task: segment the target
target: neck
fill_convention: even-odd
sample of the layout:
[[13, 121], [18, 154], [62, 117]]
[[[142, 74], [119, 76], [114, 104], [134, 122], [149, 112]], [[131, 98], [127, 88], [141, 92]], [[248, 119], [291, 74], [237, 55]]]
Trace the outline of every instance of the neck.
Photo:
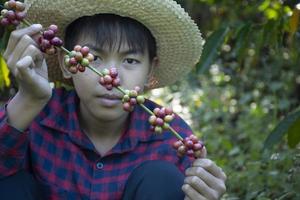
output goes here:
[[126, 112], [118, 118], [116, 119], [111, 120], [99, 119], [93, 116], [89, 113], [83, 112], [82, 113], [83, 109], [80, 109], [79, 120], [82, 128], [89, 137], [101, 139], [106, 139], [119, 138], [121, 135], [125, 127], [128, 115], [128, 113]]

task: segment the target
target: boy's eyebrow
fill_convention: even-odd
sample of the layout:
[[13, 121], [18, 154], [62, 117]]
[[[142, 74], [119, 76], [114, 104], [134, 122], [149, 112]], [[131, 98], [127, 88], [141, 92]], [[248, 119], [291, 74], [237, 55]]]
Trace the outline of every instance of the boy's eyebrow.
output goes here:
[[[106, 54], [104, 53], [108, 53], [107, 50], [103, 49], [100, 47], [96, 46], [92, 44], [86, 44], [82, 46], [87, 46], [91, 49], [98, 52]], [[129, 49], [127, 50], [123, 51], [119, 51], [117, 52], [121, 54], [121, 55], [136, 54], [143, 54], [135, 49]]]

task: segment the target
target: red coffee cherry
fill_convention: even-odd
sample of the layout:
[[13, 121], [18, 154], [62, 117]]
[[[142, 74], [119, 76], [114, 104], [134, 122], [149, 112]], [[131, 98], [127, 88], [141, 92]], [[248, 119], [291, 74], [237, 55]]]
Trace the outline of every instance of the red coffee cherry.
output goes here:
[[199, 158], [201, 157], [202, 150], [204, 146], [202, 142], [203, 141], [198, 140], [196, 136], [195, 135], [191, 135], [188, 137], [184, 138], [184, 140], [183, 141], [179, 140], [173, 143], [173, 147], [176, 151], [177, 149], [177, 155], [180, 157], [186, 155], [190, 157]]

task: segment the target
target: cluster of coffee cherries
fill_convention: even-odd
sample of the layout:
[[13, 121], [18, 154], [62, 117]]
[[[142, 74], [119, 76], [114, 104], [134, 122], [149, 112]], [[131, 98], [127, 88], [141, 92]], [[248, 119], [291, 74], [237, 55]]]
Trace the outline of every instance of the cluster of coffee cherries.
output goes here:
[[4, 8], [1, 12], [0, 20], [0, 24], [4, 26], [12, 25], [16, 26], [20, 24], [20, 20], [21, 22], [26, 16], [25, 8], [25, 4], [23, 2], [12, 0], [5, 2], [4, 7]]
[[100, 77], [99, 82], [100, 84], [108, 90], [112, 90], [114, 86], [115, 87], [121, 86], [120, 85], [120, 78], [118, 77], [118, 73], [116, 68], [112, 67], [110, 69], [106, 69], [102, 70], [102, 73], [104, 75]]
[[93, 54], [89, 53], [90, 49], [86, 46], [83, 47], [79, 45], [76, 45], [70, 53], [71, 54], [66, 55], [64, 58], [65, 65], [67, 66], [69, 71], [74, 74], [75, 74], [79, 71], [80, 72], [84, 72], [86, 68], [89, 64], [91, 62], [95, 59], [94, 58]]
[[39, 37], [38, 42], [40, 46], [41, 51], [47, 54], [52, 55], [56, 53], [57, 51], [55, 47], [61, 47], [63, 43], [63, 41], [58, 37], [56, 35], [58, 31], [58, 27], [56, 25], [52, 24], [44, 31], [43, 31], [41, 36]]
[[174, 149], [177, 150], [177, 155], [180, 157], [182, 157], [187, 154], [190, 157], [200, 158], [201, 157], [201, 153], [204, 146], [205, 145], [201, 142], [203, 141], [198, 140], [197, 136], [193, 135], [189, 135], [191, 136], [186, 137], [183, 141], [179, 140], [174, 143], [173, 146]]
[[150, 129], [156, 133], [160, 134], [161, 133], [162, 133], [164, 129], [169, 129], [170, 125], [169, 124], [174, 118], [175, 115], [174, 114], [172, 109], [170, 108], [166, 108], [162, 107], [164, 108], [155, 108], [153, 111], [154, 115], [151, 115], [149, 118], [149, 122], [151, 125]]
[[133, 111], [135, 105], [139, 104], [143, 104], [145, 101], [145, 100], [144, 96], [138, 94], [140, 91], [140, 87], [137, 86], [133, 89], [135, 90], [126, 90], [125, 93], [126, 93], [123, 97], [122, 101], [124, 110], [129, 112]]

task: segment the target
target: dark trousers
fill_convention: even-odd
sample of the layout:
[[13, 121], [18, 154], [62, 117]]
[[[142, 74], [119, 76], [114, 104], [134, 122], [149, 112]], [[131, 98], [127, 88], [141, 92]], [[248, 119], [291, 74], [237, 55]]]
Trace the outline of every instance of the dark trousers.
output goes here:
[[[123, 195], [123, 200], [170, 200], [168, 199], [176, 200], [180, 200], [184, 199], [184, 195], [181, 189], [183, 182], [184, 177], [182, 173], [172, 164], [164, 161], [147, 161], [136, 168], [132, 173], [127, 181]], [[37, 200], [44, 199], [40, 193], [39, 186], [32, 176], [28, 172], [22, 171], [10, 177], [4, 179], [0, 179], [0, 200]]]

